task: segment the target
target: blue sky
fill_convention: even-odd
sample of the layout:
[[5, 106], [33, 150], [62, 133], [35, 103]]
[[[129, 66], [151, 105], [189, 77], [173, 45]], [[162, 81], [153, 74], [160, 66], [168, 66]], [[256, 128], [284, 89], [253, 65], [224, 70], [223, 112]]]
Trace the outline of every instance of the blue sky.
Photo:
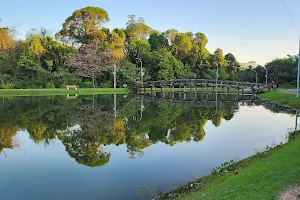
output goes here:
[[[62, 24], [67, 17], [71, 15], [74, 10], [89, 6], [98, 6], [108, 11], [111, 21], [104, 26], [111, 28], [120, 27], [125, 27], [128, 15], [134, 14], [138, 17], [143, 17], [148, 25], [157, 30], [162, 31], [173, 28], [183, 32], [193, 31], [194, 32], [200, 31], [206, 34], [209, 40], [208, 49], [212, 51], [219, 47], [223, 49], [224, 53], [232, 52], [240, 62], [255, 61], [262, 64], [275, 58], [283, 57], [289, 54], [296, 54], [298, 50], [298, 32], [285, 8], [282, 0], [179, 0], [126, 0], [48, 0], [50, 1], [42, 0], [0, 0], [0, 16], [2, 19], [1, 26], [6, 26], [19, 25], [17, 28], [19, 32], [18, 37], [23, 37], [30, 29], [42, 27], [53, 30], [54, 33], [60, 29]], [[299, 27], [300, 25], [300, 0], [285, 0]]]

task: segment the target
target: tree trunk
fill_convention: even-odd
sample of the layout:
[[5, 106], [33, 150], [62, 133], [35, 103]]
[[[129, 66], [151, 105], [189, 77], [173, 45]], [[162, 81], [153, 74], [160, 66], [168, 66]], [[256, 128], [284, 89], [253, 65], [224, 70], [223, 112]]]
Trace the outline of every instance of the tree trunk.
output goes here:
[[4, 79], [2, 75], [3, 74], [0, 74], [1, 82], [2, 85], [4, 85]]
[[92, 78], [93, 88], [97, 88], [95, 86], [95, 76], [93, 71]]
[[96, 78], [95, 76], [95, 85], [96, 89], [98, 86], [97, 76]]

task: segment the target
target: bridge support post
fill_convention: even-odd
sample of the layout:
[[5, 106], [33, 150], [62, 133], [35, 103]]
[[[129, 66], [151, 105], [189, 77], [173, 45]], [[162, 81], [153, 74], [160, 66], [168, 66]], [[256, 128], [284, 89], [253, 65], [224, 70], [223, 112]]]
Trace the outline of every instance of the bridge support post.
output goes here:
[[184, 93], [186, 93], [186, 85], [184, 83]]
[[172, 82], [172, 92], [173, 94], [175, 90], [174, 87], [174, 82]]

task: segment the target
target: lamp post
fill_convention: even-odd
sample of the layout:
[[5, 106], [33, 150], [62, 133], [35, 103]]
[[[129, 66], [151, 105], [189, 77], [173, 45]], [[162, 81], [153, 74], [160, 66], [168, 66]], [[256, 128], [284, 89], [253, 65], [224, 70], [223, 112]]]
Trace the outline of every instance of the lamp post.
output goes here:
[[217, 88], [217, 84], [219, 76], [218, 63], [216, 63], [217, 68], [216, 75], [216, 86]]
[[143, 72], [142, 65], [142, 60], [139, 58], [134, 58], [141, 63], [140, 71], [141, 83], [143, 86], [143, 74], [144, 76]]
[[266, 66], [265, 68], [266, 72], [265, 76], [266, 80], [266, 84], [268, 84], [268, 70]]
[[117, 83], [115, 82], [117, 82], [116, 79], [116, 64], [114, 62], [114, 73], [113, 71], [114, 77], [114, 89], [116, 89], [116, 87]]
[[258, 83], [258, 75], [256, 71], [252, 69], [250, 70], [253, 71], [256, 73], [256, 86]]

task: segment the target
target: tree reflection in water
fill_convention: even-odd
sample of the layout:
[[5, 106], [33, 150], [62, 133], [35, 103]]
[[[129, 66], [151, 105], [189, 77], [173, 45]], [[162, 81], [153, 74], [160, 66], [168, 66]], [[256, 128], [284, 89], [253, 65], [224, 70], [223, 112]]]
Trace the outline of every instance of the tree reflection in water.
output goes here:
[[[83, 96], [76, 99], [70, 100], [63, 97], [19, 97], [7, 99], [0, 105], [0, 152], [4, 152], [5, 148], [13, 148], [18, 146], [19, 144], [15, 136], [17, 131], [21, 129], [27, 130], [31, 139], [36, 143], [44, 142], [46, 145], [50, 145], [50, 141], [57, 138], [61, 141], [69, 155], [79, 163], [91, 167], [95, 167], [102, 166], [109, 162], [111, 154], [105, 151], [105, 146], [112, 145], [126, 145], [129, 158], [133, 159], [137, 156], [144, 156], [143, 149], [157, 143], [164, 143], [171, 146], [183, 142], [200, 142], [204, 138], [206, 133], [204, 127], [209, 120], [217, 127], [221, 125], [222, 119], [229, 120], [233, 118], [235, 112], [238, 108], [236, 102], [225, 106], [213, 107], [200, 107], [202, 108], [184, 106], [177, 104], [152, 102], [145, 100], [142, 107], [138, 97], [128, 98], [122, 98], [122, 96], [118, 96], [118, 114], [115, 118], [113, 96], [106, 96]], [[272, 106], [272, 112], [281, 112], [284, 110], [280, 107]]]

